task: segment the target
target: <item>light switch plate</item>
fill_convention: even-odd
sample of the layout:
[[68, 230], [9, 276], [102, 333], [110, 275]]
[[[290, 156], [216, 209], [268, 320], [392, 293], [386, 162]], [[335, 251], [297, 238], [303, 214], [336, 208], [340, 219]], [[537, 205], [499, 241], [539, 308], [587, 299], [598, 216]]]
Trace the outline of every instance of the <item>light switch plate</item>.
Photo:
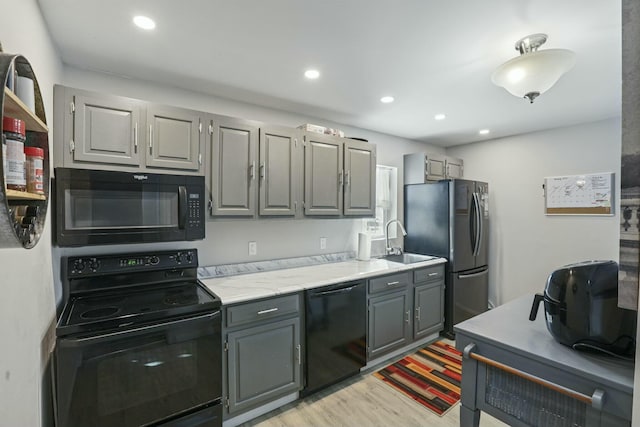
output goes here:
[[248, 252], [250, 256], [254, 256], [257, 255], [257, 242], [253, 241], [250, 241], [248, 244]]
[[327, 238], [325, 237], [321, 237], [320, 240], [320, 249], [326, 249], [327, 242]]

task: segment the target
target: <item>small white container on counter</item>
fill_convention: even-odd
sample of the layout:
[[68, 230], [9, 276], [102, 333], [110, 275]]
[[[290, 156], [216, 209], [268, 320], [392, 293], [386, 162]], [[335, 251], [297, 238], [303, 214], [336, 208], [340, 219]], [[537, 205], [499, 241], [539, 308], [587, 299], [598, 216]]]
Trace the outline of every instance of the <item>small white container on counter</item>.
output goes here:
[[370, 235], [365, 233], [358, 233], [358, 244], [357, 259], [362, 261], [366, 261], [370, 260], [371, 248], [371, 242]]

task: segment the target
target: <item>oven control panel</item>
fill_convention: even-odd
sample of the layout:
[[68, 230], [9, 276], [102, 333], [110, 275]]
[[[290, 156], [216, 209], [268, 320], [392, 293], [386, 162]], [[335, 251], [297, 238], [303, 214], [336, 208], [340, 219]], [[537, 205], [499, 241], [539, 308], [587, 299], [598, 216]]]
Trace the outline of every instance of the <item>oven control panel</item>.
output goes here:
[[69, 278], [103, 274], [111, 274], [142, 271], [155, 271], [169, 269], [194, 268], [198, 266], [197, 249], [187, 249], [189, 250], [167, 251], [148, 253], [122, 254], [110, 255], [84, 256], [70, 257], [66, 258], [67, 275]]

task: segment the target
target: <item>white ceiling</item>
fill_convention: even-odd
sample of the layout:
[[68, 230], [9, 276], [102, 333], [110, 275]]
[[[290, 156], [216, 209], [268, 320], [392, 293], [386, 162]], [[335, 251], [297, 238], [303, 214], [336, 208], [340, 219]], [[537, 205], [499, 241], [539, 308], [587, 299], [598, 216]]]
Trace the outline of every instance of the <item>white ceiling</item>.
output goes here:
[[[442, 146], [453, 145], [619, 116], [621, 101], [621, 8], [619, 0], [464, 0], [448, 1], [402, 0], [39, 0], [42, 12], [64, 63], [77, 67], [129, 76], [299, 113]], [[553, 87], [531, 104], [492, 84], [490, 75], [497, 66], [516, 55], [514, 42], [527, 35], [542, 32], [550, 36], [543, 48], [568, 48], [577, 53], [576, 66]], [[156, 29], [148, 33], [133, 26], [131, 17], [139, 13], [152, 17], [157, 23]], [[322, 76], [316, 81], [305, 80], [302, 73], [308, 68], [317, 68]], [[384, 105], [378, 101], [383, 95], [394, 95], [396, 102]], [[446, 121], [434, 121], [435, 113], [446, 113]], [[492, 129], [488, 136], [477, 135], [480, 128]]]

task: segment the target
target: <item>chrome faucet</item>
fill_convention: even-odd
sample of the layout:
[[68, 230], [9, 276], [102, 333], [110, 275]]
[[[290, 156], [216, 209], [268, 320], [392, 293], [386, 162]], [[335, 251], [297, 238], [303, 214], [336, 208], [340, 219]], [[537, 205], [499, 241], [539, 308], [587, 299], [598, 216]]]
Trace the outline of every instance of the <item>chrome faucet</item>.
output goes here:
[[407, 233], [401, 222], [397, 219], [392, 219], [387, 222], [385, 228], [386, 252], [387, 255], [393, 254], [398, 255], [402, 254], [402, 247], [391, 247], [389, 243], [389, 225], [396, 222], [400, 228], [403, 236], [407, 236]]

